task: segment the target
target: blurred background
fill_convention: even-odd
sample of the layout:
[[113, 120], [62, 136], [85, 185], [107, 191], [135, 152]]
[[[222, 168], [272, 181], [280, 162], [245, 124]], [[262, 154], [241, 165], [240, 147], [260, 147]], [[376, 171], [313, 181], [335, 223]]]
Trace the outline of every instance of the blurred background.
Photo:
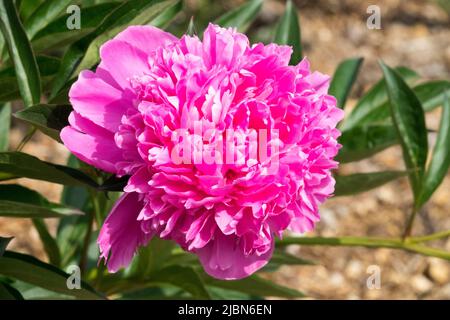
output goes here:
[[[364, 56], [364, 62], [349, 102], [350, 109], [358, 97], [382, 76], [376, 60], [382, 59], [390, 66], [402, 65], [412, 68], [425, 79], [450, 79], [450, 0], [382, 0], [372, 1], [350, 0], [297, 0], [304, 53], [309, 58], [312, 68], [331, 75], [340, 61], [352, 57]], [[303, 246], [289, 248], [290, 252], [303, 258], [315, 260], [318, 265], [294, 267], [285, 266], [276, 272], [265, 275], [281, 284], [299, 289], [312, 298], [330, 299], [450, 299], [450, 262], [387, 249], [339, 248]], [[395, 237], [401, 234], [412, 197], [406, 179], [401, 179], [370, 192], [350, 197], [343, 197], [329, 200], [321, 209], [322, 219], [313, 234], [327, 236], [372, 236]], [[450, 176], [448, 176], [417, 219], [414, 231], [415, 235], [450, 229]], [[183, 11], [167, 30], [179, 36], [186, 31], [191, 15], [200, 30], [210, 21], [244, 1], [187, 0]], [[15, 237], [10, 246], [12, 250], [30, 253], [46, 261], [39, 237], [29, 220], [0, 218], [0, 235]], [[275, 24], [284, 11], [284, 1], [266, 0], [258, 19], [250, 27], [248, 34], [252, 42], [271, 42]], [[370, 159], [342, 166], [339, 170], [345, 173], [364, 172], [404, 168], [399, 147], [392, 147]], [[68, 153], [65, 147], [38, 132], [22, 151], [38, 156], [41, 159], [61, 164], [66, 162]], [[58, 185], [24, 179], [19, 179], [19, 183], [36, 190], [55, 202], [59, 200], [62, 187]], [[368, 5], [377, 5], [381, 10], [381, 30], [369, 30], [366, 25]], [[381, 289], [368, 290], [366, 283], [369, 274], [367, 268], [373, 265], [379, 266], [381, 273]], [[23, 125], [15, 121], [12, 125], [10, 149], [15, 150], [25, 133]], [[439, 108], [427, 117], [428, 128], [437, 129], [439, 125]], [[450, 251], [450, 238], [438, 244]]]

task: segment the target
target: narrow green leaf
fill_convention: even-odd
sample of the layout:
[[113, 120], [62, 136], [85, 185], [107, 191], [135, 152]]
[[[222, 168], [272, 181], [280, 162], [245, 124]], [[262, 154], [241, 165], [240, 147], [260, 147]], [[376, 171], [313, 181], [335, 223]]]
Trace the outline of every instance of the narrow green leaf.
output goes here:
[[0, 216], [3, 216], [19, 218], [38, 218], [61, 217], [68, 215], [79, 215], [83, 214], [80, 210], [62, 205], [53, 203], [50, 202], [37, 192], [19, 185], [0, 184]]
[[[20, 93], [19, 88], [15, 74], [14, 67], [8, 67], [0, 70], [0, 88], [2, 89], [0, 92], [0, 102], [5, 102], [20, 99]], [[47, 89], [50, 81], [53, 75], [56, 74], [60, 64], [60, 60], [56, 58], [52, 57], [42, 56], [37, 56], [37, 61], [38, 65], [42, 78], [43, 88]]]
[[24, 23], [24, 27], [26, 31], [29, 38], [31, 39], [41, 30], [45, 27], [57, 17], [58, 17], [61, 12], [65, 11], [67, 7], [71, 4], [72, 0], [60, 0], [56, 1], [52, 0], [46, 0], [40, 5]]
[[174, 4], [168, 7], [152, 20], [149, 24], [158, 28], [159, 28], [163, 29], [167, 27], [169, 23], [173, 20], [182, 9], [183, 5], [182, 1], [178, 1], [173, 3]]
[[147, 277], [151, 277], [159, 272], [159, 270], [163, 267], [165, 262], [172, 254], [172, 250], [176, 245], [172, 242], [167, 240], [163, 240], [155, 237], [151, 240], [149, 244], [138, 251], [138, 255], [134, 258], [132, 263], [127, 270], [126, 274], [133, 277], [145, 279]]
[[172, 6], [179, 1], [173, 0], [164, 1], [160, 0], [131, 0], [123, 3], [109, 14], [96, 29], [70, 46], [63, 58], [61, 67], [55, 79], [53, 87], [51, 91], [51, 98], [55, 98], [61, 89], [82, 70], [92, 68], [99, 60], [99, 49], [101, 45], [112, 38], [129, 25], [134, 25], [147, 24], [153, 20], [166, 9]]
[[338, 66], [335, 72], [331, 82], [329, 90], [329, 94], [330, 94], [336, 97], [338, 106], [343, 109], [345, 105], [347, 98], [356, 79], [360, 68], [364, 58], [353, 58], [342, 61]]
[[285, 265], [313, 265], [317, 264], [313, 261], [297, 257], [297, 256], [288, 253], [282, 248], [276, 248], [270, 260], [266, 266], [261, 271], [268, 272], [272, 272], [276, 271], [281, 267]]
[[9, 146], [9, 134], [11, 115], [11, 107], [9, 103], [5, 103], [7, 104], [0, 105], [0, 152], [5, 151], [7, 151]]
[[[89, 215], [84, 215], [80, 216], [68, 216], [61, 219], [59, 221], [57, 232], [57, 242], [60, 248], [62, 264], [63, 267], [74, 261], [79, 261], [79, 255], [81, 252], [84, 245], [84, 240], [90, 226], [90, 219]], [[64, 186], [60, 203], [64, 205], [76, 208], [84, 212], [93, 212], [92, 200], [91, 202], [89, 191], [85, 188], [77, 186]], [[77, 169], [80, 169], [80, 162], [75, 156], [70, 155], [67, 162], [67, 166]]]
[[291, 57], [290, 64], [295, 65], [302, 59], [302, 55], [301, 34], [300, 27], [297, 10], [295, 6], [291, 0], [287, 0], [285, 12], [280, 21], [277, 27], [275, 35], [274, 42], [283, 45], [289, 45], [293, 47], [293, 52]]
[[24, 300], [74, 300], [75, 298], [71, 296], [58, 293], [38, 287], [34, 285], [18, 280], [14, 280], [13, 284], [16, 289], [20, 292]]
[[269, 263], [272, 263], [280, 265], [314, 265], [317, 264], [313, 261], [301, 258], [298, 257], [288, 253], [283, 250], [277, 248], [274, 252], [272, 257]]
[[24, 0], [26, 1], [20, 1], [19, 12], [23, 22], [24, 21], [27, 20], [40, 5], [45, 1], [43, 0], [36, 0], [28, 1]]
[[28, 123], [33, 125], [47, 135], [59, 142], [61, 142], [60, 137], [60, 132], [64, 127], [68, 125], [68, 118], [73, 108], [69, 105], [59, 105], [39, 104], [25, 109], [14, 114], [15, 117]]
[[32, 40], [32, 45], [35, 51], [39, 52], [40, 51], [64, 46], [78, 40], [94, 30], [110, 12], [119, 6], [121, 2], [108, 2], [106, 3], [102, 3], [84, 8], [82, 7], [80, 12], [82, 19], [81, 29], [75, 29], [71, 30], [67, 28], [67, 16], [63, 15], [50, 23], [36, 34]]
[[[88, 215], [83, 215], [81, 216], [68, 216], [61, 219], [58, 227], [57, 238], [57, 242], [59, 246], [61, 254], [61, 266], [65, 267], [76, 260], [79, 256], [82, 250], [84, 243], [83, 243], [87, 233], [90, 226], [90, 219]], [[78, 188], [76, 187], [70, 187], [73, 188]]]
[[192, 16], [189, 21], [188, 27], [186, 33], [188, 35], [193, 36], [198, 34], [196, 26], [195, 27], [194, 17]]
[[38, 67], [32, 50], [26, 34], [21, 24], [12, 0], [0, 0], [0, 27], [7, 44], [10, 56], [14, 63], [18, 82], [21, 95], [24, 101], [25, 106], [28, 106], [39, 103], [41, 91], [41, 85]]
[[58, 245], [55, 240], [49, 232], [46, 224], [43, 219], [39, 218], [32, 219], [33, 224], [37, 231], [43, 244], [44, 249], [46, 252], [49, 259], [50, 263], [56, 266], [59, 266], [61, 262], [61, 257]]
[[404, 161], [409, 173], [410, 180], [416, 203], [416, 205], [421, 191], [428, 151], [427, 132], [425, 121], [424, 111], [419, 100], [398, 73], [387, 66], [382, 62], [379, 63], [383, 71], [390, 103], [391, 115], [398, 134], [398, 138], [402, 145]]
[[240, 32], [244, 32], [248, 29], [251, 24], [255, 19], [262, 7], [263, 0], [251, 0], [238, 7], [228, 12], [216, 19], [214, 23], [219, 25], [223, 27], [235, 27]]
[[169, 284], [180, 288], [190, 293], [194, 298], [201, 299], [210, 299], [210, 295], [204, 285], [203, 281], [200, 277], [195, 270], [189, 267], [181, 266], [169, 266], [158, 271], [151, 279], [152, 282], [158, 283]]
[[32, 179], [41, 180], [66, 185], [72, 185], [98, 187], [97, 185], [89, 176], [78, 170], [71, 168], [42, 161], [35, 157], [21, 152], [0, 152], [0, 173], [18, 177], [23, 177]]
[[51, 265], [38, 260], [31, 256], [14, 252], [6, 251], [2, 258], [0, 256], [0, 274], [4, 276], [9, 277], [23, 281], [43, 288], [49, 290], [75, 297], [81, 299], [102, 299], [102, 296], [100, 295], [86, 283], [81, 280], [81, 289], [72, 290], [67, 287], [67, 280], [70, 275]]
[[425, 176], [423, 188], [418, 205], [419, 207], [426, 203], [445, 178], [450, 166], [450, 101], [448, 96], [444, 103], [441, 119], [439, 131], [429, 167], [428, 168]]
[[204, 278], [205, 283], [208, 285], [225, 289], [246, 293], [251, 295], [267, 297], [268, 296], [274, 297], [291, 298], [301, 298], [306, 296], [303, 293], [297, 290], [285, 287], [277, 284], [273, 282], [262, 278], [256, 275], [253, 275], [244, 279], [239, 280], [229, 281], [218, 280], [205, 275]]
[[368, 125], [355, 127], [345, 131], [341, 135], [338, 140], [342, 146], [336, 158], [340, 163], [344, 163], [361, 160], [369, 157], [397, 143], [398, 143], [397, 134], [395, 128], [391, 125]]
[[353, 174], [345, 176], [337, 175], [335, 177], [336, 182], [334, 196], [344, 196], [351, 195], [367, 191], [378, 187], [397, 179], [407, 175], [409, 172], [399, 171], [379, 171], [381, 172], [361, 173]]
[[[383, 78], [373, 86], [358, 102], [355, 107], [352, 111], [344, 121], [340, 127], [341, 131], [349, 130], [354, 127], [364, 125], [362, 124], [367, 124], [364, 120], [372, 111], [378, 108], [389, 100], [388, 99], [385, 83]], [[409, 85], [410, 84], [417, 80], [419, 76], [413, 70], [403, 67], [399, 67], [395, 69]]]
[[4, 282], [1, 282], [0, 280], [0, 300], [24, 300], [22, 294], [21, 296], [20, 292], [10, 285]]
[[150, 277], [146, 279], [138, 278], [129, 278], [125, 279], [116, 275], [109, 275], [102, 280], [101, 287], [103, 291], [110, 294], [117, 293], [125, 293], [144, 289], [152, 287], [159, 287], [167, 285], [179, 288], [189, 293], [196, 299], [209, 299], [211, 298], [203, 282], [203, 280], [193, 268], [189, 266], [179, 266], [173, 265], [160, 269]]
[[[423, 108], [425, 112], [431, 111], [435, 108], [442, 105], [444, 101], [444, 97], [445, 93], [450, 94], [450, 82], [446, 81], [432, 81], [420, 84], [412, 88], [413, 91], [421, 103]], [[372, 123], [387, 123], [391, 120], [390, 117], [390, 112], [389, 101], [387, 101], [374, 109], [369, 113], [360, 121], [360, 125]]]
[[0, 237], [0, 258], [3, 255], [8, 245], [13, 238], [11, 237], [8, 238]]
[[450, 97], [450, 82], [443, 80], [436, 81], [431, 81], [415, 86], [413, 90], [417, 97], [421, 101], [424, 111], [431, 111], [437, 107], [443, 105], [445, 102], [446, 95]]

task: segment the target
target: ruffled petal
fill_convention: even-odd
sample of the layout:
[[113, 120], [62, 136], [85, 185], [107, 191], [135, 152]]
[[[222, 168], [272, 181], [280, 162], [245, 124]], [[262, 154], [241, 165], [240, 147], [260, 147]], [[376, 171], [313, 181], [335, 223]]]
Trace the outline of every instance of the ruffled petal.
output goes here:
[[139, 200], [139, 193], [125, 193], [117, 202], [103, 224], [97, 241], [100, 248], [101, 258], [105, 259], [109, 272], [117, 272], [120, 268], [128, 266], [137, 250], [139, 246], [146, 245], [151, 238], [153, 234], [147, 234], [142, 231], [140, 222], [137, 219], [139, 213], [143, 207], [143, 202]]
[[239, 244], [238, 238], [234, 236], [225, 236], [220, 232], [216, 232], [216, 238], [204, 247], [195, 251], [199, 258], [206, 272], [213, 277], [226, 280], [233, 280], [245, 278], [265, 266], [271, 258], [273, 251], [273, 244], [268, 250], [263, 253], [254, 252], [246, 256]]

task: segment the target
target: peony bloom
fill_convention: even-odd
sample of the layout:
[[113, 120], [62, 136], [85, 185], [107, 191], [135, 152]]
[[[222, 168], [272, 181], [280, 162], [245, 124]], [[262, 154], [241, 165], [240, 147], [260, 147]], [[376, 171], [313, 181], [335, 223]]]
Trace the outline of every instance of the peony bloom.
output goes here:
[[281, 237], [284, 230], [303, 233], [312, 229], [319, 219], [318, 206], [334, 192], [334, 181], [330, 172], [338, 164], [333, 159], [339, 149], [337, 123], [344, 115], [337, 106], [335, 98], [327, 94], [329, 77], [317, 72], [311, 73], [306, 58], [296, 66], [288, 66], [292, 49], [288, 46], [258, 44], [250, 46], [247, 37], [233, 29], [226, 29], [210, 24], [201, 41], [198, 37], [184, 36], [180, 39], [151, 26], [131, 26], [100, 48], [101, 62], [95, 72], [83, 71], [70, 90], [69, 97], [74, 110], [69, 117], [70, 125], [62, 130], [61, 137], [68, 149], [80, 159], [98, 168], [116, 175], [130, 177], [123, 194], [105, 221], [98, 239], [101, 255], [106, 261], [111, 273], [129, 264], [138, 247], [146, 245], [153, 236], [174, 240], [184, 249], [197, 255], [207, 273], [219, 279], [238, 279], [248, 276], [264, 266], [273, 254], [275, 236]]

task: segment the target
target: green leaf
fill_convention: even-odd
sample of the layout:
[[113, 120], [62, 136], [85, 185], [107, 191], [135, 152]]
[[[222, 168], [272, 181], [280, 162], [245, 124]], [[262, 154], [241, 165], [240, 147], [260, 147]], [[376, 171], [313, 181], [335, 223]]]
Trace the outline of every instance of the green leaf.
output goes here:
[[[366, 124], [368, 124], [362, 121], [374, 110], [378, 108], [389, 100], [388, 99], [385, 83], [383, 78], [373, 86], [358, 102], [355, 107], [352, 111], [344, 121], [340, 127], [341, 131], [349, 130], [349, 129]], [[418, 75], [414, 71], [403, 67], [399, 67], [395, 69], [405, 80], [408, 83], [412, 83], [418, 79]]]
[[179, 266], [170, 266], [160, 270], [152, 277], [151, 281], [157, 283], [169, 284], [180, 288], [190, 293], [194, 298], [201, 299], [210, 299], [210, 296], [202, 280], [195, 270], [189, 267]]
[[203, 278], [207, 285], [240, 292], [246, 293], [251, 295], [268, 297], [267, 296], [275, 297], [288, 298], [301, 298], [306, 296], [303, 293], [297, 290], [282, 286], [277, 284], [273, 282], [262, 278], [256, 275], [253, 275], [243, 279], [239, 280], [228, 281], [220, 280], [215, 279], [205, 274]]
[[7, 251], [0, 259], [0, 274], [4, 276], [9, 277], [29, 283], [43, 288], [49, 290], [81, 299], [100, 299], [104, 298], [100, 295], [85, 282], [81, 281], [81, 289], [72, 290], [67, 287], [67, 280], [70, 275], [51, 265], [38, 260], [31, 256], [14, 252]]
[[37, 218], [32, 219], [33, 224], [37, 231], [43, 244], [44, 249], [46, 252], [49, 259], [50, 263], [56, 266], [59, 266], [61, 262], [61, 257], [58, 245], [55, 240], [51, 235], [48, 230], [47, 226], [43, 219]]
[[428, 151], [427, 132], [425, 121], [424, 111], [419, 100], [398, 73], [387, 66], [383, 62], [379, 62], [383, 71], [389, 98], [392, 118], [398, 134], [398, 138], [402, 146], [404, 160], [409, 173], [410, 180], [413, 191], [416, 205], [421, 191]]
[[214, 23], [219, 25], [223, 27], [236, 27], [239, 32], [245, 32], [249, 27], [258, 14], [262, 7], [263, 0], [251, 0], [238, 7], [228, 12], [216, 19]]
[[50, 49], [64, 46], [78, 40], [94, 30], [110, 12], [119, 6], [121, 2], [108, 2], [84, 8], [81, 8], [81, 12], [82, 22], [81, 29], [75, 29], [71, 30], [67, 28], [67, 16], [62, 16], [48, 24], [48, 25], [36, 34], [32, 40], [32, 45], [35, 51], [49, 50]]
[[[446, 81], [431, 81], [416, 86], [412, 89], [414, 93], [417, 97], [421, 103], [424, 111], [431, 111], [435, 108], [443, 104], [445, 92], [446, 93], [450, 94], [450, 82]], [[390, 119], [390, 112], [389, 101], [387, 101], [376, 108], [369, 113], [362, 119], [360, 123], [364, 124], [373, 123], [388, 123]]]
[[8, 238], [0, 237], [0, 258], [3, 255], [8, 245], [13, 238], [11, 237]]
[[162, 29], [166, 28], [169, 24], [177, 15], [182, 9], [183, 5], [182, 1], [177, 1], [162, 12], [154, 19], [148, 23], [151, 25]]
[[0, 152], [0, 173], [7, 174], [17, 177], [22, 177], [39, 180], [42, 180], [59, 184], [97, 187], [97, 185], [89, 176], [78, 170], [71, 168], [42, 161], [35, 157], [21, 152]]
[[421, 101], [423, 109], [428, 112], [445, 103], [445, 99], [446, 95], [450, 97], [450, 82], [443, 80], [436, 81], [431, 81], [415, 86], [413, 90], [419, 100]]
[[9, 143], [9, 135], [11, 112], [11, 107], [9, 103], [7, 103], [3, 105], [0, 105], [0, 152], [9, 150], [8, 149]]
[[84, 243], [83, 243], [87, 233], [90, 226], [90, 219], [88, 215], [84, 215], [82, 216], [70, 216], [62, 218], [58, 227], [57, 236], [56, 240], [59, 246], [61, 254], [61, 266], [65, 267], [71, 263], [75, 262], [75, 260], [79, 255], [81, 253]]
[[189, 266], [181, 266], [173, 265], [162, 268], [146, 279], [142, 279], [141, 277], [135, 278], [137, 277], [123, 279], [122, 277], [115, 275], [109, 275], [103, 279], [101, 285], [103, 291], [109, 294], [122, 293], [145, 289], [151, 287], [159, 287], [167, 285], [173, 286], [182, 289], [190, 294], [197, 299], [210, 299], [210, 296], [203, 282], [203, 280], [193, 268]]
[[23, 296], [20, 293], [20, 292], [10, 285], [4, 282], [1, 282], [0, 280], [0, 300], [23, 300]]
[[188, 35], [193, 36], [198, 34], [196, 26], [195, 27], [194, 17], [192, 16], [189, 21], [188, 27], [186, 33]]
[[398, 143], [397, 134], [395, 128], [391, 125], [368, 125], [355, 127], [345, 131], [341, 135], [338, 140], [342, 146], [336, 158], [340, 163], [344, 163], [361, 160], [369, 157], [397, 143]]
[[0, 0], [0, 27], [7, 44], [10, 56], [13, 60], [17, 77], [17, 81], [19, 85], [20, 92], [26, 107], [40, 102], [41, 85], [38, 67], [32, 50], [26, 34], [20, 22], [14, 5], [12, 0]]
[[71, 4], [72, 0], [60, 0], [56, 1], [52, 0], [46, 0], [38, 7], [36, 9], [26, 21], [25, 20], [24, 27], [30, 40], [41, 30], [45, 27], [57, 17], [62, 12]]
[[[35, 57], [37, 62], [40, 75], [43, 77], [52, 76], [56, 74], [59, 68], [60, 64], [60, 59], [54, 57], [43, 55], [39, 55]], [[5, 78], [9, 79], [11, 78], [15, 78], [16, 74], [15, 70], [13, 66], [7, 66], [0, 70], [0, 79]]]
[[24, 0], [26, 1], [20, 1], [19, 12], [21, 17], [23, 21], [27, 20], [32, 14], [41, 4], [45, 0], [38, 0], [28, 1]]
[[419, 207], [426, 203], [445, 178], [450, 166], [450, 101], [448, 95], [443, 107], [439, 131], [429, 167], [428, 168], [425, 176], [422, 193], [418, 205]]
[[19, 291], [25, 300], [74, 300], [75, 298], [70, 296], [58, 293], [41, 288], [19, 280], [15, 280], [12, 284], [13, 284], [15, 288]]
[[168, 8], [174, 5], [178, 1], [174, 0], [163, 1], [161, 0], [130, 0], [122, 4], [109, 14], [96, 29], [70, 46], [63, 58], [61, 67], [55, 78], [54, 84], [51, 93], [51, 98], [56, 97], [60, 90], [80, 72], [85, 69], [89, 69], [99, 62], [99, 49], [101, 45], [115, 36], [126, 27], [130, 25], [137, 25], [149, 23]]
[[284, 251], [285, 250], [276, 249], [274, 252], [269, 264], [272, 263], [280, 265], [314, 265], [317, 264], [313, 261], [297, 257]]
[[345, 196], [360, 193], [376, 188], [392, 181], [400, 178], [406, 176], [409, 172], [399, 171], [379, 171], [381, 172], [361, 173], [353, 174], [344, 176], [338, 175], [334, 177], [336, 181], [334, 196]]
[[[20, 93], [18, 84], [15, 76], [15, 72], [13, 67], [8, 67], [0, 70], [0, 86], [2, 89], [0, 93], [0, 102], [5, 102], [20, 99]], [[46, 89], [53, 75], [56, 74], [60, 64], [60, 60], [56, 58], [44, 56], [37, 56], [37, 61], [39, 69], [41, 74], [41, 78], [43, 85], [44, 89]]]
[[[79, 261], [80, 254], [84, 245], [84, 240], [90, 226], [90, 215], [84, 215], [82, 216], [68, 216], [61, 219], [59, 221], [57, 232], [57, 242], [60, 248], [62, 262], [61, 263], [62, 266], [66, 266], [76, 260]], [[92, 203], [89, 197], [89, 193], [86, 188], [75, 186], [64, 186], [61, 198], [61, 204], [73, 207], [85, 212], [92, 212]], [[74, 156], [70, 154], [67, 165], [73, 168], [79, 169], [79, 160]]]
[[161, 239], [154, 237], [147, 246], [142, 248], [138, 251], [138, 255], [134, 258], [132, 263], [127, 270], [127, 275], [144, 279], [145, 278], [157, 274], [159, 270], [163, 267], [165, 262], [172, 254], [172, 250], [176, 245], [171, 241]]
[[313, 261], [304, 259], [288, 253], [282, 248], [276, 248], [270, 260], [266, 266], [261, 271], [268, 272], [272, 272], [276, 271], [281, 267], [285, 265], [313, 265], [317, 264]]
[[287, 0], [285, 12], [280, 21], [277, 27], [275, 35], [274, 42], [283, 45], [289, 45], [293, 47], [293, 52], [291, 57], [290, 64], [295, 65], [302, 59], [301, 33], [297, 10], [295, 6], [291, 0]]
[[45, 134], [49, 136], [59, 142], [61, 142], [60, 137], [60, 132], [64, 127], [68, 125], [68, 118], [73, 108], [69, 105], [61, 105], [39, 104], [25, 109], [14, 114], [15, 117], [28, 123], [34, 126], [40, 130]]
[[331, 82], [329, 90], [329, 94], [335, 96], [337, 100], [337, 104], [340, 108], [344, 109], [347, 98], [354, 83], [357, 77], [360, 68], [364, 58], [353, 58], [342, 61], [338, 66], [335, 72]]
[[0, 184], [0, 216], [3, 216], [19, 218], [39, 218], [62, 217], [69, 215], [81, 215], [83, 213], [77, 209], [58, 204], [51, 203], [37, 192], [19, 185], [14, 185]]

